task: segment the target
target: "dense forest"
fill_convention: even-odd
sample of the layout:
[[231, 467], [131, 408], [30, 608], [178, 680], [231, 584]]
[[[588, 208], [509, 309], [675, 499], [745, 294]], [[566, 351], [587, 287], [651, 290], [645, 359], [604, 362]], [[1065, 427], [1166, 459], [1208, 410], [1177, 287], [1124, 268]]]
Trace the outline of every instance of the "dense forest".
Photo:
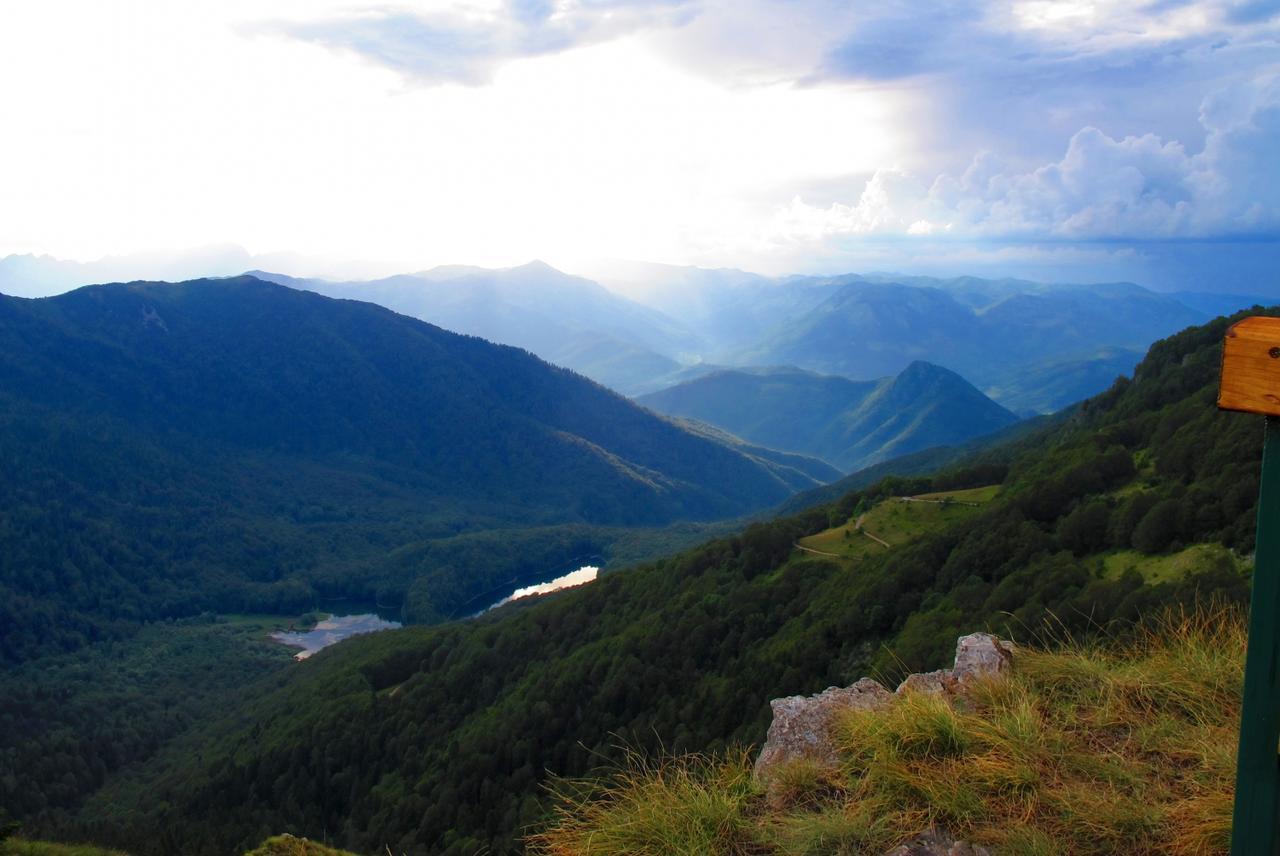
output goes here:
[[140, 622], [218, 612], [297, 612], [314, 607], [318, 598], [344, 596], [410, 606], [414, 621], [447, 618], [471, 598], [538, 565], [555, 567], [577, 554], [607, 554], [618, 539], [635, 540], [633, 527], [729, 517], [762, 509], [820, 481], [789, 464], [684, 429], [567, 370], [555, 368], [520, 350], [458, 335], [366, 303], [339, 301], [243, 277], [227, 280], [95, 286], [39, 301], [0, 296], [0, 542], [0, 663], [14, 663], [134, 632]]
[[[363, 852], [449, 853], [512, 852], [546, 810], [543, 786], [550, 774], [581, 776], [619, 757], [622, 747], [710, 750], [759, 742], [769, 721], [769, 698], [938, 666], [949, 658], [957, 634], [987, 628], [1018, 639], [1039, 633], [1050, 619], [1055, 632], [1116, 634], [1166, 605], [1211, 598], [1239, 603], [1246, 599], [1261, 442], [1257, 418], [1217, 412], [1213, 394], [1226, 319], [1176, 335], [1154, 346], [1135, 374], [1058, 421], [933, 477], [891, 478], [790, 517], [751, 525], [740, 533], [533, 604], [516, 604], [476, 621], [388, 632], [343, 643], [288, 671], [275, 671], [225, 711], [187, 732], [145, 764], [113, 778], [74, 817], [30, 818], [35, 831], [80, 835], [140, 852], [226, 853], [244, 848], [274, 832], [291, 831]], [[797, 552], [793, 544], [899, 495], [999, 484], [995, 498], [974, 512], [858, 563]], [[1219, 545], [1199, 552], [1182, 550], [1197, 543]]]

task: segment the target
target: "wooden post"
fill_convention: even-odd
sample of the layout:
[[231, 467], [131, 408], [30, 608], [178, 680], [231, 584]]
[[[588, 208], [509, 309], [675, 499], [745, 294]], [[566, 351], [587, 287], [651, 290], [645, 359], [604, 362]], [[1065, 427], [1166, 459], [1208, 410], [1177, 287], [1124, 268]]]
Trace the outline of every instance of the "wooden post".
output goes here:
[[1256, 548], [1245, 668], [1231, 852], [1233, 856], [1273, 856], [1280, 853], [1280, 826], [1277, 822], [1280, 805], [1280, 634], [1276, 625], [1280, 624], [1280, 318], [1250, 317], [1230, 327], [1225, 340], [1218, 405], [1222, 409], [1264, 414], [1266, 421], [1257, 518]]

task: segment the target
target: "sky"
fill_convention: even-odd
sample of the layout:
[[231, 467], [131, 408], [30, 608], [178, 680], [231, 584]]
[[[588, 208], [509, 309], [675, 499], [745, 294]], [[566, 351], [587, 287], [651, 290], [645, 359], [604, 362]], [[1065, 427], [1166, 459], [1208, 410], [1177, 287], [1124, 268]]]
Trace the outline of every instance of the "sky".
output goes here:
[[0, 7], [0, 255], [31, 253], [85, 261], [107, 256], [253, 260], [292, 273], [343, 275], [413, 270], [452, 262], [504, 267], [539, 258], [568, 270], [608, 258], [748, 269], [770, 274], [886, 270], [947, 275], [1014, 275], [1053, 280], [1131, 279], [1155, 287], [1280, 293], [1280, 0], [916, 2], [829, 0], [438, 0], [402, 3], [319, 0], [9, 0]]

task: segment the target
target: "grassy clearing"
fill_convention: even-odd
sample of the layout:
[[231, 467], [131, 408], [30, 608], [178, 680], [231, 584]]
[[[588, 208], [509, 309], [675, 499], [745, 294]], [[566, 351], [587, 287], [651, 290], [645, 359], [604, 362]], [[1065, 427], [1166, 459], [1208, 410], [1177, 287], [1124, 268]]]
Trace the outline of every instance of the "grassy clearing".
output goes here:
[[1135, 854], [1222, 854], [1228, 846], [1245, 632], [1243, 615], [1221, 611], [1175, 618], [1136, 642], [1110, 648], [1070, 645], [1054, 650], [1021, 650], [1012, 676], [978, 685], [965, 702], [954, 704], [925, 694], [902, 697], [886, 712], [850, 712], [837, 727], [842, 766], [833, 770], [800, 763], [783, 772], [771, 804], [750, 777], [750, 757], [741, 752], [724, 758], [666, 759], [649, 765], [636, 759], [602, 786], [561, 788], [562, 809], [550, 828], [530, 839], [531, 852], [559, 856], [612, 856], [616, 854], [877, 854], [936, 823], [1003, 856]]
[[1116, 579], [1130, 569], [1137, 571], [1147, 583], [1169, 582], [1183, 578], [1187, 573], [1221, 563], [1245, 571], [1241, 560], [1226, 548], [1218, 544], [1197, 544], [1180, 551], [1165, 555], [1149, 555], [1133, 550], [1123, 550], [1110, 553], [1103, 558], [1103, 573], [1107, 578]]
[[832, 554], [845, 559], [854, 560], [884, 552], [885, 548], [855, 529], [854, 521], [798, 540], [799, 545], [824, 553]]
[[946, 500], [959, 502], [987, 503], [994, 499], [1000, 489], [1001, 485], [990, 485], [988, 486], [961, 490], [945, 491], [921, 494], [916, 495], [915, 499], [939, 501]]
[[[909, 542], [928, 532], [940, 529], [971, 516], [981, 509], [964, 503], [984, 503], [994, 497], [998, 486], [922, 495], [914, 498], [923, 501], [914, 502], [896, 498], [883, 500], [864, 515], [861, 532], [856, 529], [856, 519], [800, 540], [801, 546], [853, 560], [884, 552], [886, 548], [867, 536], [866, 531], [894, 546]], [[944, 503], [948, 499], [955, 504]]]

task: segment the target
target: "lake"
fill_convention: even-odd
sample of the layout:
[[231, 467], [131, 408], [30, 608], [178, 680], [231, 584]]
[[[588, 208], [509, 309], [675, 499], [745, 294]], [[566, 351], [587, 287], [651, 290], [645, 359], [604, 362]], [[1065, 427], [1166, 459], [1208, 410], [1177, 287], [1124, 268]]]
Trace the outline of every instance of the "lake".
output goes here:
[[[593, 562], [603, 563], [605, 557], [598, 555], [581, 555], [572, 561], [559, 567], [540, 572], [515, 576], [498, 585], [472, 597], [455, 608], [449, 615], [450, 620], [479, 617], [494, 608], [518, 598], [554, 590], [591, 581], [599, 569]], [[565, 580], [576, 580], [566, 584]]]
[[[399, 608], [385, 608], [339, 601], [341, 607], [331, 605], [327, 608], [364, 609], [370, 610], [356, 614], [332, 615], [318, 622], [312, 629], [305, 631], [277, 631], [271, 634], [271, 638], [284, 645], [301, 649], [294, 657], [300, 661], [329, 646], [352, 636], [402, 627], [402, 623], [385, 616], [399, 615]], [[549, 593], [589, 583], [597, 578], [600, 567], [585, 565], [550, 580], [516, 588], [472, 615], [477, 616], [515, 600]]]
[[479, 614], [489, 611], [512, 601], [526, 597], [540, 595], [588, 583], [593, 581], [598, 577], [599, 568], [595, 566], [582, 566], [576, 570], [546, 582], [539, 583], [515, 589], [507, 596], [493, 603]]
[[374, 613], [364, 613], [343, 616], [332, 615], [318, 622], [310, 631], [278, 631], [270, 635], [273, 639], [285, 645], [303, 649], [294, 655], [296, 660], [304, 660], [322, 649], [352, 636], [402, 627], [400, 622], [385, 619]]

